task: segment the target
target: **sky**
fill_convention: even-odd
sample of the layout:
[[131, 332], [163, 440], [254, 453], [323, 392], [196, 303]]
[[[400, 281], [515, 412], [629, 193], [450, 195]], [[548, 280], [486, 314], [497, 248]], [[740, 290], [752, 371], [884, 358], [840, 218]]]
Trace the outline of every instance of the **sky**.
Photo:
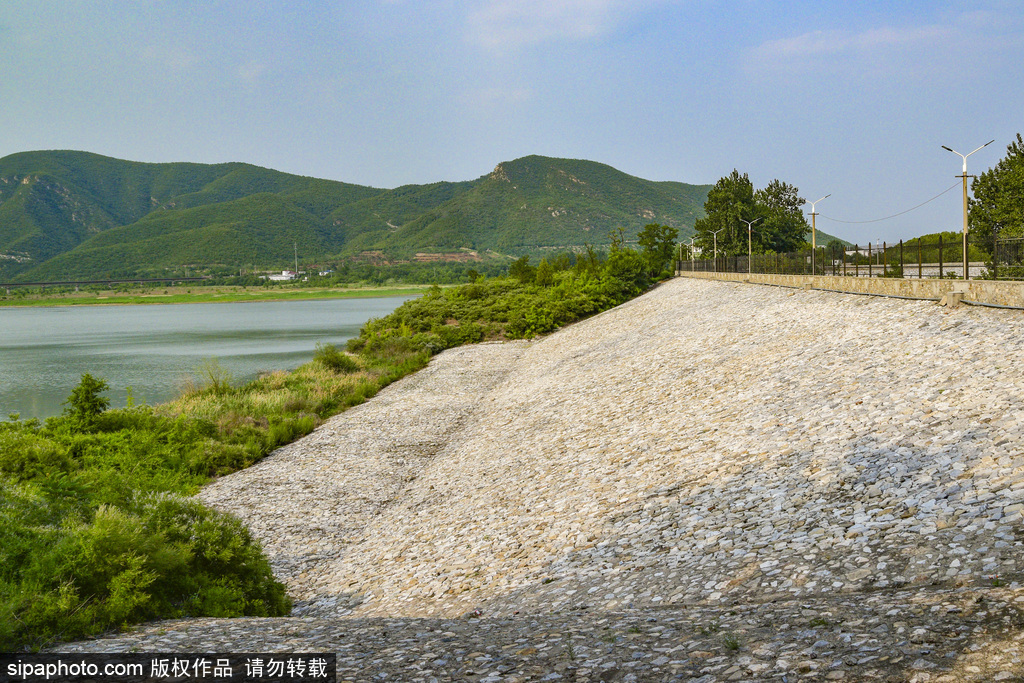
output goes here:
[[246, 162], [283, 171], [383, 188], [481, 177], [501, 162], [532, 154], [599, 161], [640, 178], [710, 185], [736, 168], [760, 188], [776, 178], [795, 185], [806, 200], [832, 195], [818, 204], [817, 228], [854, 242], [895, 241], [938, 230], [962, 230], [961, 158], [941, 148], [943, 144], [965, 154], [994, 138], [995, 142], [968, 158], [968, 174], [981, 173], [996, 164], [1024, 124], [1024, 4], [1016, 0], [857, 1], [807, 0], [336, 0], [4, 0], [0, 5], [0, 155], [31, 150], [76, 149], [134, 161]]

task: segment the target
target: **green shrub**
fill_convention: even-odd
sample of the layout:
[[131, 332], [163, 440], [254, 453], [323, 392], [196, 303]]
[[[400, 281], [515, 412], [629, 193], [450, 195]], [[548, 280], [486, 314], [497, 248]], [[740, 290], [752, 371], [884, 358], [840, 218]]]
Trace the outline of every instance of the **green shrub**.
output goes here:
[[229, 393], [232, 389], [232, 385], [233, 379], [231, 373], [226, 369], [221, 366], [216, 358], [208, 358], [200, 366], [198, 370], [200, 376], [201, 386], [201, 390], [209, 393], [218, 394]]
[[27, 430], [4, 429], [0, 428], [0, 471], [10, 476], [13, 481], [26, 481], [41, 477], [53, 471], [65, 471], [72, 468], [72, 461], [65, 451], [49, 440]]
[[357, 371], [359, 367], [355, 360], [350, 356], [341, 351], [331, 344], [325, 344], [317, 343], [314, 355], [314, 361], [319, 363], [329, 370], [338, 373], [351, 373]]
[[37, 524], [48, 517], [45, 498], [5, 486], [0, 492], [5, 502], [0, 535], [4, 568], [0, 574], [0, 647], [7, 651], [27, 647], [36, 649], [59, 641], [91, 635], [139, 621], [159, 617], [210, 616], [278, 616], [289, 613], [291, 605], [281, 584], [275, 580], [258, 544], [238, 519], [209, 509], [192, 500], [164, 494], [144, 494], [122, 509], [101, 505], [88, 520], [41, 527]]

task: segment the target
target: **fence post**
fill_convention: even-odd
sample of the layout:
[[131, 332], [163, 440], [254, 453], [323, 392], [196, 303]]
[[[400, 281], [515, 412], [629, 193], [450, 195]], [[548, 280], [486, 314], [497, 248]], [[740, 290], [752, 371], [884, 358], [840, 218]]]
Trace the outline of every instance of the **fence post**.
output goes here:
[[942, 236], [940, 232], [938, 242], [939, 271], [939, 277], [941, 280], [944, 276], [943, 269], [943, 249]]

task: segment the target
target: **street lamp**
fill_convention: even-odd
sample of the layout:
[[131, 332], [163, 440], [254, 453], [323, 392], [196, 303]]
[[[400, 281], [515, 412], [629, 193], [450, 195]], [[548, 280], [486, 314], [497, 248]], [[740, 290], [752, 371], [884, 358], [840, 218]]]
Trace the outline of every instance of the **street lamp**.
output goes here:
[[991, 144], [995, 140], [991, 140], [973, 151], [965, 155], [956, 151], [942, 144], [942, 148], [946, 150], [962, 157], [963, 161], [963, 170], [962, 174], [963, 184], [963, 253], [964, 275], [965, 280], [969, 280], [968, 247], [968, 218], [967, 157], [976, 152]]
[[717, 236], [718, 232], [720, 232], [725, 229], [725, 227], [713, 232], [714, 242], [714, 272], [718, 273], [717, 272]]
[[816, 215], [815, 204], [831, 196], [831, 194], [828, 194], [823, 197], [811, 203], [812, 207], [811, 215], [812, 219], [812, 275], [815, 275], [815, 263], [816, 241]]
[[752, 225], [763, 218], [758, 218], [753, 221], [748, 221], [744, 219], [740, 218], [739, 220], [747, 224], [748, 228], [748, 276], [751, 272], [752, 256], [751, 237]]

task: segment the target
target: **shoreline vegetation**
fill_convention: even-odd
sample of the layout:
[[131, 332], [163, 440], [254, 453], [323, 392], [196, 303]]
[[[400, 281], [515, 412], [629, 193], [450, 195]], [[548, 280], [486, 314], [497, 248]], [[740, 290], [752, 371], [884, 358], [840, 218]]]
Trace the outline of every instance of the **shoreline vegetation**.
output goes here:
[[201, 303], [232, 303], [353, 298], [395, 297], [419, 294], [427, 290], [431, 285], [409, 285], [332, 288], [301, 287], [295, 288], [272, 288], [246, 287], [229, 285], [209, 286], [138, 288], [138, 292], [108, 290], [71, 292], [37, 293], [20, 297], [9, 296], [0, 298], [0, 307], [47, 307], [97, 305], [162, 305]]
[[44, 421], [20, 419], [16, 414], [0, 424], [0, 651], [31, 651], [156, 619], [209, 616], [284, 616], [292, 609], [283, 585], [275, 579], [258, 543], [239, 519], [205, 507], [191, 498], [207, 481], [252, 465], [279, 447], [308, 434], [331, 416], [369, 399], [388, 384], [424, 367], [432, 355], [461, 344], [538, 336], [620, 304], [646, 291], [654, 281], [668, 276], [661, 256], [624, 249], [614, 239], [610, 253], [565, 254], [533, 267], [526, 256], [511, 264], [507, 276], [480, 279], [451, 288], [432, 286], [385, 317], [369, 321], [344, 350], [318, 344], [313, 361], [293, 371], [270, 373], [239, 387], [214, 360], [201, 369], [200, 377], [172, 403], [109, 409], [106, 381], [85, 374], [69, 396], [64, 414]]

